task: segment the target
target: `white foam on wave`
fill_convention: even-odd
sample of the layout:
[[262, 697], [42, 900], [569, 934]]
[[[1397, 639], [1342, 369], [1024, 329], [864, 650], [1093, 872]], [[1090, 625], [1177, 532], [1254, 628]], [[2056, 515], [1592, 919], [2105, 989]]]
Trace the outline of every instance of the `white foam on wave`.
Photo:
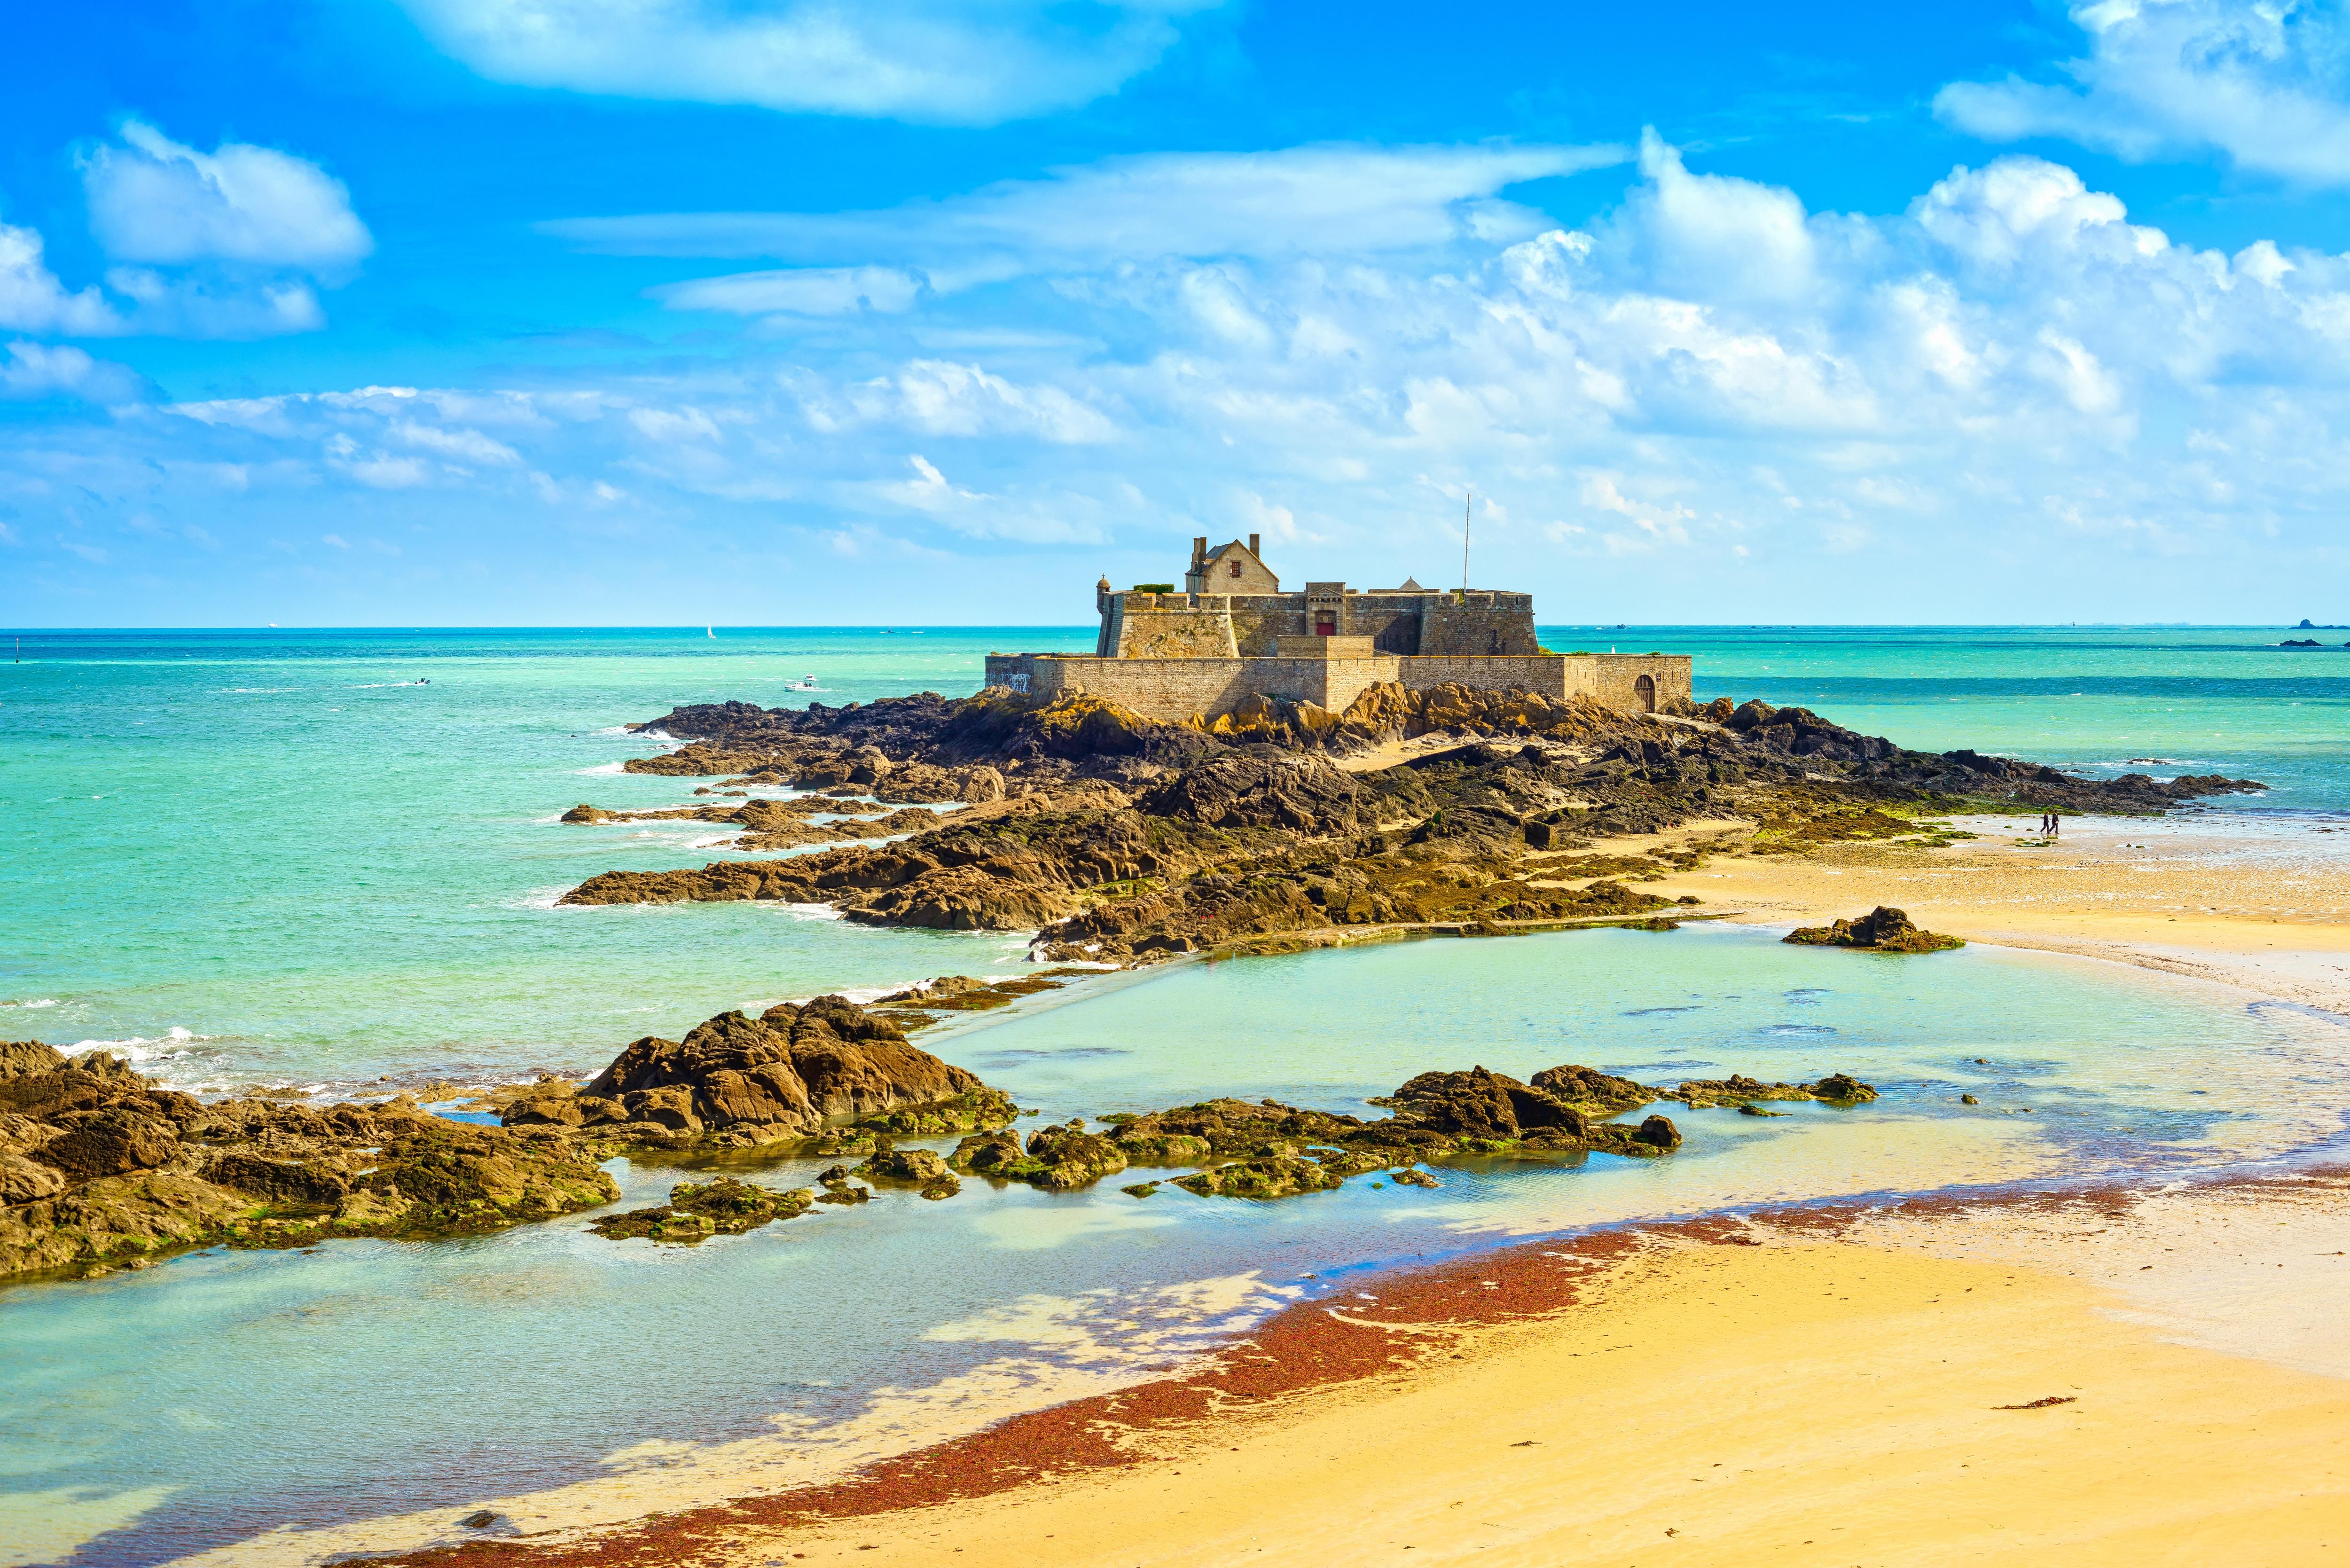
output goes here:
[[93, 1051], [109, 1051], [130, 1063], [157, 1063], [188, 1054], [188, 1046], [213, 1037], [173, 1025], [161, 1034], [133, 1034], [128, 1039], [79, 1039], [65, 1048], [66, 1055], [88, 1055]]
[[17, 1008], [28, 1010], [48, 1009], [60, 1005], [59, 1000], [52, 998], [35, 998], [17, 1001], [0, 1001], [0, 1008]]
[[569, 888], [558, 887], [536, 890], [519, 898], [506, 901], [503, 907], [515, 909], [553, 910], [558, 908], [559, 899]]
[[577, 775], [617, 775], [626, 773], [624, 761], [615, 761], [572, 771]]

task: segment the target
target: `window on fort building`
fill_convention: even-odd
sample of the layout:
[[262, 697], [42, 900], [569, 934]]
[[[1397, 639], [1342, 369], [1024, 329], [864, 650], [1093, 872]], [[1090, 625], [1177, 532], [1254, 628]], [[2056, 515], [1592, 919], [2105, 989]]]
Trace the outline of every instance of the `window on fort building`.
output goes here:
[[1237, 558], [1229, 563], [1231, 577], [1239, 578], [1243, 573], [1243, 565]]

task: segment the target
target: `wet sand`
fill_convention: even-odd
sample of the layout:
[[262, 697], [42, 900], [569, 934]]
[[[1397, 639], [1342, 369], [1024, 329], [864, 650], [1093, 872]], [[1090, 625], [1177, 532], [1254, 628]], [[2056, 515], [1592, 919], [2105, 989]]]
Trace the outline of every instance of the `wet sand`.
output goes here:
[[871, 1469], [856, 1480], [676, 1517], [568, 1543], [473, 1547], [467, 1562], [782, 1563], [849, 1556], [861, 1563], [1222, 1564], [1234, 1562], [1806, 1563], [2338, 1561], [2350, 1538], [2350, 1346], [2334, 1324], [2350, 1274], [2350, 1177], [2329, 1174], [2170, 1192], [1820, 1210], [1542, 1242], [1361, 1286], [1289, 1313], [1185, 1375], [1037, 1414]]
[[1992, 944], [2065, 951], [2232, 984], [2350, 1015], [2350, 825], [2199, 813], [2164, 819], [2079, 817], [2066, 819], [2058, 841], [2042, 846], [2033, 815], [1950, 819], [1979, 837], [1938, 850], [1898, 842], [1827, 845], [1803, 856], [1726, 856], [1642, 888], [1672, 896], [1691, 894], [1751, 923], [1814, 924], [1890, 903], [1929, 929]]

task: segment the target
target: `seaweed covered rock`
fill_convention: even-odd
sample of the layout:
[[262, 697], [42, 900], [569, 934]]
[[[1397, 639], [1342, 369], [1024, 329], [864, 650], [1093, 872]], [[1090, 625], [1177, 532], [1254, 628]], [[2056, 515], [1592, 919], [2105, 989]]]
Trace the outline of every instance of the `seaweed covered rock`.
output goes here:
[[670, 1203], [597, 1219], [588, 1227], [597, 1234], [616, 1241], [641, 1238], [670, 1244], [693, 1244], [714, 1235], [742, 1234], [778, 1220], [795, 1219], [810, 1209], [815, 1196], [812, 1189], [775, 1189], [723, 1177], [706, 1184], [681, 1183], [672, 1188]]
[[115, 1058], [96, 1055], [49, 1063], [36, 1052], [15, 1050], [9, 1059], [18, 1069], [0, 1080], [0, 1280], [36, 1272], [88, 1273], [146, 1262], [201, 1245], [280, 1246], [355, 1235], [416, 1239], [477, 1232], [602, 1205], [618, 1195], [611, 1179], [556, 1130], [493, 1128], [432, 1116], [410, 1100], [322, 1107], [255, 1096], [205, 1103], [148, 1080]]
[[957, 1194], [961, 1186], [944, 1160], [936, 1152], [921, 1149], [902, 1150], [886, 1149], [866, 1159], [850, 1173], [875, 1182], [900, 1183], [918, 1187], [924, 1198], [941, 1199]]
[[[941, 1134], [1009, 1122], [1014, 1109], [1008, 1099], [971, 1074], [909, 1044], [899, 1025], [835, 995], [801, 1004], [779, 1003], [754, 1019], [738, 1011], [712, 1017], [677, 1043], [651, 1036], [632, 1043], [587, 1086], [580, 1098], [620, 1106], [627, 1127], [647, 1127], [703, 1142], [743, 1147], [816, 1137], [832, 1128], [863, 1122], [901, 1136]], [[535, 1099], [505, 1112], [509, 1123], [551, 1119], [549, 1109]]]
[[1678, 1101], [1694, 1108], [1745, 1105], [1767, 1101], [1814, 1100], [1837, 1105], [1850, 1105], [1877, 1099], [1877, 1090], [1846, 1073], [1835, 1073], [1810, 1085], [1768, 1083], [1737, 1074], [1727, 1079], [1685, 1081], [1672, 1088], [1653, 1090], [1655, 1097]]
[[[1481, 1065], [1465, 1072], [1430, 1072], [1410, 1079], [1384, 1102], [1394, 1108], [1399, 1118], [1462, 1140], [1468, 1145], [1509, 1143], [1537, 1137], [1555, 1144], [1586, 1141], [1594, 1118], [1593, 1114], [1555, 1095], [1548, 1086], [1538, 1087], [1491, 1072]], [[1638, 1085], [1580, 1067], [1562, 1066], [1536, 1075], [1554, 1085], [1600, 1096], [1594, 1104], [1614, 1104], [1614, 1109], [1629, 1108], [1654, 1097]]]
[[1110, 1139], [1087, 1130], [1079, 1118], [1066, 1124], [1042, 1127], [1032, 1134], [1024, 1148], [1016, 1135], [1007, 1130], [964, 1138], [948, 1162], [955, 1168], [1000, 1179], [1023, 1181], [1047, 1190], [1067, 1190], [1088, 1185], [1128, 1168], [1128, 1152]]
[[1277, 1155], [1222, 1165], [1176, 1179], [1175, 1185], [1201, 1196], [1267, 1199], [1337, 1188], [1344, 1179], [1315, 1159], [1294, 1156]]
[[1918, 929], [1903, 910], [1880, 905], [1868, 914], [1855, 919], [1838, 919], [1827, 927], [1797, 928], [1783, 940], [1788, 944], [1844, 947], [1894, 953], [1927, 953], [1958, 949], [1966, 945], [1960, 939]]

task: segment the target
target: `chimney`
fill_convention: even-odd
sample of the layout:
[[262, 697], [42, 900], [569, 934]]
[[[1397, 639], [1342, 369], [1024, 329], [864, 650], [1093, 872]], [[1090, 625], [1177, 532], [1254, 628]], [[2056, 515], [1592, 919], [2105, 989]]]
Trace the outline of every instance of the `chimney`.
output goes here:
[[1196, 566], [1205, 561], [1207, 551], [1207, 536], [1195, 536], [1193, 541], [1192, 564]]
[[1248, 547], [1251, 554], [1261, 560], [1260, 536], [1259, 533], [1252, 533], [1248, 537]]

